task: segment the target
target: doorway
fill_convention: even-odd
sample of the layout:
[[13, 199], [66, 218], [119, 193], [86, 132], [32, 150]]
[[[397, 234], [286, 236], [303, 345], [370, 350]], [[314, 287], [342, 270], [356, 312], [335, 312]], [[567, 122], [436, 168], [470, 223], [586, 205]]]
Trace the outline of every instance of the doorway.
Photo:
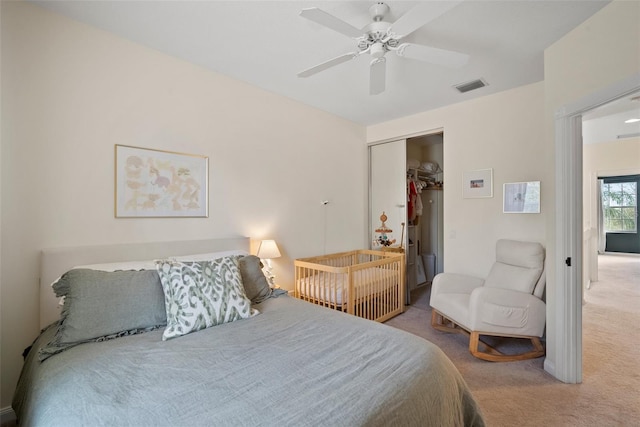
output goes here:
[[407, 200], [410, 205], [408, 211], [408, 243], [407, 262], [415, 261], [416, 267], [414, 272], [408, 270], [409, 291], [431, 284], [433, 277], [444, 270], [444, 245], [443, 222], [444, 218], [443, 203], [443, 179], [444, 171], [442, 166], [444, 157], [443, 152], [444, 132], [440, 132], [407, 139], [407, 181], [409, 198], [414, 197], [414, 207], [411, 208], [411, 199]]
[[582, 383], [582, 310], [583, 294], [582, 290], [583, 262], [583, 242], [584, 235], [583, 222], [583, 177], [582, 115], [609, 102], [640, 91], [640, 75], [635, 75], [589, 96], [573, 104], [564, 106], [556, 111], [555, 135], [556, 147], [556, 242], [553, 262], [555, 286], [553, 290], [554, 300], [548, 328], [552, 330], [553, 334], [548, 341], [548, 356], [545, 362], [545, 369], [557, 378], [566, 383]]
[[368, 146], [369, 158], [369, 211], [368, 232], [371, 249], [380, 249], [376, 229], [380, 227], [384, 215], [387, 240], [392, 246], [402, 246], [406, 255], [406, 304], [411, 304], [411, 291], [430, 284], [436, 274], [443, 271], [444, 237], [443, 184], [444, 134], [441, 129], [421, 134], [408, 136], [403, 139], [397, 139], [373, 143]]

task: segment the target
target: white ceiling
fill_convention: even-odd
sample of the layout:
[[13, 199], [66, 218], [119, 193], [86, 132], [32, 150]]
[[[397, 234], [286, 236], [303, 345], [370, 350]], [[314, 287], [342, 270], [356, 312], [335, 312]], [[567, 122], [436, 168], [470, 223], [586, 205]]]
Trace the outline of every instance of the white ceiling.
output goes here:
[[[603, 142], [613, 142], [632, 137], [640, 137], [640, 97], [640, 92], [636, 92], [596, 108], [583, 115], [583, 140], [584, 144], [589, 144]], [[627, 121], [637, 119], [639, 121], [627, 122]]]
[[[318, 7], [358, 28], [362, 28], [371, 22], [368, 10], [373, 1], [103, 1], [32, 1], [41, 6], [163, 52], [364, 125], [382, 122], [543, 80], [543, 51], [609, 2], [593, 0], [548, 1], [532, 0], [489, 1], [466, 0], [402, 40], [470, 54], [467, 66], [454, 70], [388, 54], [386, 91], [379, 95], [369, 95], [369, 58], [364, 55], [307, 78], [296, 77], [298, 72], [332, 58], [355, 50], [355, 40], [298, 16], [301, 8]], [[392, 10], [386, 20], [392, 22], [420, 2], [386, 1]], [[489, 86], [461, 95], [452, 85], [483, 78]]]

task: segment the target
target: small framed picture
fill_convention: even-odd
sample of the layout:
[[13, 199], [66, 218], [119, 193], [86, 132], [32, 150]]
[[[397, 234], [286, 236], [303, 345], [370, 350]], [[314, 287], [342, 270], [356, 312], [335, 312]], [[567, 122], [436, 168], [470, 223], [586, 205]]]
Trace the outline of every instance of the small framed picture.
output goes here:
[[463, 173], [463, 198], [488, 198], [493, 197], [493, 169], [483, 169], [479, 170], [469, 171]]
[[503, 213], [540, 213], [540, 181], [534, 181], [532, 182], [527, 182], [505, 183], [503, 191]]
[[120, 218], [143, 217], [208, 217], [208, 157], [202, 156], [121, 145], [115, 145], [115, 217]]

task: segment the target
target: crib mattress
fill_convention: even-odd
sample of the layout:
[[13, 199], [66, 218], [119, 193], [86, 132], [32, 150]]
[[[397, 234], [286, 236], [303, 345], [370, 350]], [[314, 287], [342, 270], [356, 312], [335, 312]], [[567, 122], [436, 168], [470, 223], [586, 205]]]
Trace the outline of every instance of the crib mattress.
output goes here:
[[[347, 303], [346, 289], [348, 285], [348, 273], [331, 273], [319, 272], [298, 280], [296, 285], [302, 297], [315, 299], [334, 305], [341, 305]], [[376, 267], [366, 269], [358, 270], [352, 273], [356, 300], [364, 299], [369, 296], [390, 290], [398, 285], [397, 279], [398, 277], [397, 271]]]

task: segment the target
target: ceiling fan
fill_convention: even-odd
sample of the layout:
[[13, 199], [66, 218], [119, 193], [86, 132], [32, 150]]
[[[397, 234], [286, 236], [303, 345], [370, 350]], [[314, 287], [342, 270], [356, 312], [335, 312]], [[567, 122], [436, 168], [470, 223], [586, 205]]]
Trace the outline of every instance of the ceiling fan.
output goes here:
[[298, 73], [298, 77], [307, 77], [365, 54], [370, 54], [373, 58], [370, 64], [370, 94], [374, 95], [382, 93], [385, 89], [386, 59], [385, 54], [390, 51], [394, 52], [399, 56], [454, 68], [462, 67], [468, 62], [469, 56], [458, 52], [410, 43], [401, 43], [400, 40], [424, 25], [440, 16], [462, 1], [448, 1], [446, 2], [424, 2], [410, 10], [393, 23], [384, 21], [384, 17], [389, 11], [389, 6], [384, 3], [379, 2], [370, 7], [369, 11], [373, 21], [361, 30], [342, 20], [318, 8], [310, 8], [304, 9], [299, 13], [303, 17], [356, 40], [358, 49], [354, 52], [346, 53]]

